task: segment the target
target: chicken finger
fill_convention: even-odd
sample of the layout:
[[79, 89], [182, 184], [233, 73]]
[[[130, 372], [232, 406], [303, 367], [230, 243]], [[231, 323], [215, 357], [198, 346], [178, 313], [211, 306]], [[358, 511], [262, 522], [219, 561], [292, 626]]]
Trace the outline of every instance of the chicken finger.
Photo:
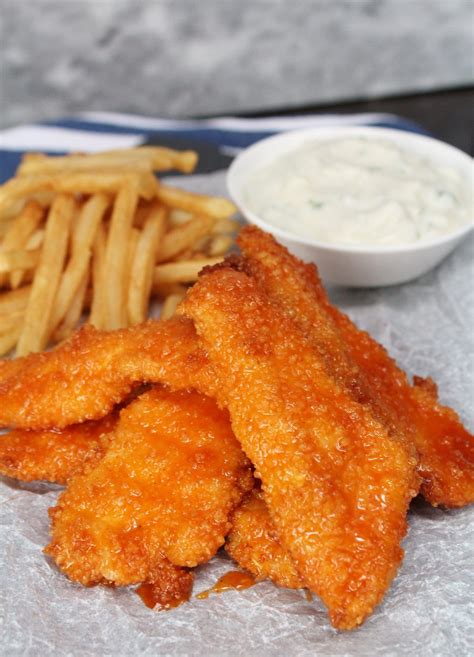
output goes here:
[[178, 317], [165, 321], [150, 321], [132, 328], [108, 332], [97, 330], [90, 326], [82, 328], [67, 341], [53, 351], [10, 361], [0, 361], [0, 426], [30, 429], [60, 428], [85, 421], [104, 417], [129, 393], [136, 382], [163, 382], [173, 388], [181, 389], [195, 387], [195, 377], [204, 377], [207, 357], [199, 345], [192, 323]]
[[231, 520], [232, 526], [226, 540], [225, 548], [227, 553], [235, 560], [240, 567], [250, 572], [257, 582], [268, 578], [278, 586], [297, 589], [305, 586], [298, 573], [289, 553], [282, 547], [277, 530], [268, 512], [261, 490], [255, 488], [242, 502], [234, 512]]
[[217, 395], [219, 402], [229, 408], [233, 429], [261, 479], [265, 498], [284, 547], [289, 551], [305, 584], [322, 598], [328, 608], [333, 625], [341, 629], [350, 629], [360, 624], [380, 600], [395, 574], [403, 554], [399, 543], [406, 531], [406, 514], [410, 499], [417, 491], [416, 462], [404, 443], [390, 438], [387, 432], [364, 407], [356, 403], [327, 375], [320, 357], [294, 321], [276, 306], [252, 278], [225, 265], [207, 271], [189, 292], [181, 310], [193, 320], [211, 360], [218, 380]]
[[426, 385], [411, 386], [405, 375], [387, 353], [384, 348], [366, 333], [358, 329], [347, 316], [331, 305], [322, 285], [315, 266], [305, 264], [293, 256], [270, 235], [254, 227], [245, 227], [238, 236], [238, 243], [245, 256], [245, 267], [264, 287], [271, 297], [279, 301], [289, 314], [295, 318], [324, 359], [327, 369], [350, 393], [353, 398], [368, 405], [375, 417], [387, 426], [393, 436], [413, 443], [417, 450], [422, 481], [421, 489], [425, 498], [435, 506], [459, 507], [474, 501], [474, 437], [464, 428], [455, 412], [451, 409], [440, 405]]
[[63, 484], [83, 468], [85, 463], [97, 463], [104, 455], [107, 444], [107, 437], [113, 429], [118, 417], [113, 414], [97, 421], [91, 421], [69, 426], [61, 430], [42, 430], [36, 431], [16, 429], [0, 437], [0, 474], [24, 481], [44, 480], [49, 482]]
[[218, 409], [214, 401], [195, 392], [171, 392], [163, 388], [154, 388], [141, 396], [120, 412], [119, 422], [110, 439], [110, 445], [103, 459], [95, 466], [72, 478], [57, 504], [50, 512], [52, 519], [52, 539], [46, 551], [72, 580], [88, 585], [102, 582], [123, 585], [156, 580], [155, 569], [165, 559], [176, 566], [191, 567], [210, 559], [223, 543], [229, 527], [229, 515], [252, 484], [249, 464], [231, 430], [227, 413]]

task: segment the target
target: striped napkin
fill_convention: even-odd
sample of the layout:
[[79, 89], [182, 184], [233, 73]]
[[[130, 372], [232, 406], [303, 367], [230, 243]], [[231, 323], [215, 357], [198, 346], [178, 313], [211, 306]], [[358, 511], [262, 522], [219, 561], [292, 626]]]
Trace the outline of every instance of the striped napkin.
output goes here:
[[283, 131], [316, 127], [349, 126], [361, 126], [365, 125], [394, 128], [424, 134], [428, 134], [422, 127], [410, 121], [391, 114], [374, 113], [370, 114], [281, 116], [265, 118], [244, 118], [226, 117], [196, 120], [173, 120], [104, 112], [86, 112], [67, 118], [16, 127], [0, 131], [0, 184], [13, 176], [24, 152], [35, 151], [56, 154], [65, 154], [71, 152], [92, 152], [155, 143], [177, 148], [189, 148], [199, 151], [200, 157], [197, 173], [205, 173], [225, 168], [239, 151], [261, 139]]

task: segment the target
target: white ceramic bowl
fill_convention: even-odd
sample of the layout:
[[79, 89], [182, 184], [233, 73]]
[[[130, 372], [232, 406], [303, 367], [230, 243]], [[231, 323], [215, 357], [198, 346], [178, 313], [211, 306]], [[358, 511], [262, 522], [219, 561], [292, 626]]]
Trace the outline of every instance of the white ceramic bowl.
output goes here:
[[474, 226], [473, 222], [443, 237], [408, 245], [392, 246], [329, 244], [293, 234], [270, 224], [254, 213], [245, 203], [243, 191], [247, 182], [257, 170], [271, 163], [283, 153], [296, 149], [306, 142], [352, 136], [390, 140], [401, 148], [419, 154], [434, 163], [454, 168], [465, 178], [468, 185], [472, 186], [473, 162], [469, 155], [447, 144], [432, 138], [398, 130], [373, 127], [324, 127], [305, 130], [297, 130], [281, 134], [262, 140], [240, 153], [229, 168], [227, 176], [227, 184], [230, 195], [248, 221], [271, 233], [301, 259], [316, 262], [323, 280], [332, 284], [355, 287], [371, 287], [398, 284], [417, 278], [439, 264], [467, 235]]

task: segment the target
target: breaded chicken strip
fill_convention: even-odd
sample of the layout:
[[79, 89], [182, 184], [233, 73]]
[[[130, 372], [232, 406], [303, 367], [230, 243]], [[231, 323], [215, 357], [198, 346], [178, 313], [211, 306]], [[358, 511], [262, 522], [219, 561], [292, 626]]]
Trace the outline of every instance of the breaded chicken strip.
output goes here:
[[435, 506], [440, 504], [449, 507], [459, 507], [474, 501], [474, 438], [465, 428], [454, 411], [439, 404], [432, 386], [410, 385], [405, 374], [388, 355], [385, 349], [366, 333], [358, 329], [347, 316], [331, 305], [320, 280], [315, 265], [304, 263], [293, 256], [270, 235], [254, 227], [245, 227], [238, 236], [238, 243], [245, 257], [243, 266], [265, 289], [272, 298], [280, 303], [297, 322], [320, 354], [329, 373], [348, 390], [353, 398], [367, 405], [375, 417], [389, 428], [391, 435], [413, 443], [417, 450], [424, 497]]
[[341, 629], [350, 629], [360, 624], [380, 600], [395, 574], [403, 554], [399, 543], [406, 531], [406, 514], [409, 503], [417, 488], [414, 459], [404, 443], [390, 438], [385, 428], [362, 406], [354, 401], [326, 372], [322, 359], [295, 322], [274, 303], [252, 278], [223, 265], [215, 270], [206, 272], [188, 293], [181, 311], [193, 319], [216, 372], [218, 401], [229, 409], [233, 430], [256, 469], [256, 474], [261, 480], [266, 502], [284, 547], [288, 550], [306, 586], [319, 595], [328, 607], [332, 624]]
[[205, 377], [206, 356], [199, 346], [192, 323], [184, 319], [175, 318], [165, 321], [152, 321], [127, 329], [107, 332], [85, 327], [76, 332], [71, 339], [52, 351], [10, 361], [0, 361], [0, 426], [34, 429], [59, 428], [89, 420], [102, 418], [129, 394], [134, 384], [138, 382], [165, 383], [171, 387], [181, 389], [194, 387], [195, 376]]
[[232, 526], [226, 540], [225, 550], [236, 561], [238, 565], [252, 574], [257, 582], [269, 578], [278, 586], [297, 589], [305, 586], [301, 579], [289, 554], [281, 545], [278, 533], [271, 519], [261, 490], [255, 488], [242, 502], [233, 513], [231, 521]]
[[294, 256], [271, 235], [252, 226], [243, 229], [239, 235], [238, 242], [244, 257], [233, 266], [241, 267], [263, 287], [272, 300], [279, 304], [287, 314], [295, 320], [320, 356], [328, 374], [344, 387], [354, 400], [368, 406], [375, 417], [390, 430], [391, 435], [411, 446], [414, 454], [413, 437], [414, 428], [411, 423], [394, 403], [391, 396], [384, 395], [384, 391], [372, 386], [370, 378], [362, 368], [355, 362], [334, 321], [320, 301], [320, 292], [321, 284], [315, 265], [305, 263]]
[[98, 421], [88, 421], [81, 424], [68, 426], [61, 430], [41, 430], [35, 431], [17, 429], [0, 436], [0, 474], [24, 481], [42, 480], [62, 484], [84, 468], [85, 464], [95, 464], [103, 457], [108, 443], [108, 436], [114, 428], [117, 421], [117, 414], [111, 414]]
[[86, 585], [101, 583], [124, 585], [147, 581], [157, 582], [157, 573], [168, 561], [175, 566], [192, 567], [209, 560], [223, 543], [230, 525], [228, 516], [253, 484], [248, 462], [231, 430], [227, 412], [219, 410], [214, 401], [195, 392], [171, 392], [161, 387], [145, 393], [121, 411], [118, 424], [111, 437], [109, 447], [101, 462], [69, 480], [67, 489], [50, 512], [52, 520], [52, 539], [45, 551], [71, 579]]
[[394, 411], [415, 427], [414, 438], [419, 458], [419, 470], [422, 480], [421, 491], [426, 500], [434, 506], [460, 507], [474, 502], [474, 436], [465, 428], [454, 410], [437, 402], [436, 385], [432, 383], [427, 385], [426, 380], [415, 376], [415, 385], [410, 385], [406, 375], [389, 356], [386, 350], [367, 333], [358, 329], [348, 317], [331, 304], [322, 285], [319, 280], [318, 293], [320, 302], [337, 326], [353, 360], [370, 378], [372, 387], [377, 390], [379, 395], [391, 401]]

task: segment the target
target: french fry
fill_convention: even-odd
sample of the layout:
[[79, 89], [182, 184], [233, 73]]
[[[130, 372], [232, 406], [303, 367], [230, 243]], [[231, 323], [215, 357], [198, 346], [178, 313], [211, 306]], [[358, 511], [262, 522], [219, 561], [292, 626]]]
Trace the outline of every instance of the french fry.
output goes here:
[[90, 312], [89, 323], [99, 329], [104, 327], [105, 323], [105, 286], [106, 281], [105, 268], [106, 230], [102, 223], [98, 228], [93, 245], [92, 266], [92, 298]]
[[182, 289], [187, 289], [186, 284], [176, 283], [154, 283], [152, 286], [152, 296], [159, 299], [163, 301], [169, 296], [173, 294], [179, 294]]
[[241, 228], [241, 224], [238, 220], [230, 218], [221, 218], [216, 220], [213, 226], [212, 231], [212, 235], [229, 234], [233, 234], [238, 232]]
[[[128, 304], [129, 288], [128, 284], [130, 280], [137, 246], [140, 236], [141, 232], [138, 228], [132, 227], [130, 231], [127, 248], [127, 260], [125, 270], [125, 281], [127, 282], [125, 296], [126, 304]], [[128, 312], [128, 305], [127, 306], [127, 314]]]
[[43, 243], [45, 232], [45, 228], [37, 228], [28, 239], [26, 246], [26, 250], [30, 250], [39, 249]]
[[35, 201], [29, 201], [18, 215], [11, 222], [5, 234], [1, 246], [3, 251], [15, 250], [20, 249], [25, 246], [28, 239], [38, 226], [43, 216], [44, 212], [43, 208]]
[[[37, 228], [28, 238], [26, 245], [26, 249], [36, 249], [40, 247], [43, 240], [44, 234], [44, 230]], [[14, 271], [10, 272], [10, 286], [12, 290], [16, 290], [16, 288], [20, 286], [27, 276], [25, 270], [18, 269]], [[43, 216], [43, 211], [41, 214], [41, 219]]]
[[0, 316], [4, 316], [9, 314], [13, 314], [24, 311], [27, 306], [29, 297], [31, 290], [31, 286], [26, 286], [16, 290], [3, 292], [0, 292]]
[[113, 156], [100, 153], [101, 154], [81, 155], [55, 156], [30, 160], [31, 159], [24, 160], [18, 168], [17, 175], [21, 177], [35, 175], [49, 175], [57, 173], [72, 172], [76, 173], [83, 172], [82, 173], [112, 170], [121, 170], [139, 172], [145, 173], [153, 171], [153, 162], [151, 157], [136, 158], [126, 157], [122, 155]]
[[35, 200], [38, 203], [44, 208], [49, 208], [52, 204], [54, 200], [55, 196], [54, 192], [48, 191], [41, 191], [32, 195], [31, 200]]
[[64, 194], [115, 194], [127, 184], [133, 184], [137, 185], [139, 195], [147, 200], [155, 197], [159, 186], [156, 177], [151, 173], [139, 174], [107, 171], [103, 172], [58, 173], [53, 175], [27, 176], [12, 179], [0, 187], [0, 212], [17, 200], [39, 192], [54, 192]]
[[137, 243], [132, 266], [130, 278], [128, 300], [128, 315], [129, 323], [133, 325], [145, 321], [152, 286], [154, 269], [156, 258], [166, 227], [166, 211], [164, 207], [156, 203], [150, 209]]
[[222, 256], [226, 254], [231, 247], [234, 242], [233, 237], [229, 235], [217, 235], [212, 238], [208, 247], [208, 252], [210, 256]]
[[40, 249], [30, 250], [23, 249], [15, 251], [0, 252], [0, 274], [5, 273], [9, 273], [19, 269], [22, 270], [29, 269], [36, 266], [38, 264], [40, 257]]
[[62, 321], [55, 329], [53, 333], [53, 341], [58, 342], [63, 341], [69, 337], [78, 323], [82, 315], [86, 294], [88, 287], [90, 275], [90, 270], [88, 266], [83, 274], [83, 275], [74, 297], [71, 301]]
[[3, 240], [9, 229], [11, 222], [12, 221], [14, 217], [12, 217], [7, 220], [3, 221], [0, 220], [0, 242]]
[[162, 285], [178, 283], [191, 283], [196, 281], [199, 273], [203, 267], [214, 265], [222, 261], [223, 257], [214, 257], [194, 260], [171, 262], [159, 265], [155, 267], [153, 281], [153, 289], [158, 291]]
[[196, 242], [191, 245], [189, 249], [180, 253], [172, 259], [174, 260], [193, 260], [207, 257], [210, 255], [208, 251], [209, 246], [213, 236], [207, 235], [202, 238]]
[[167, 148], [150, 146], [131, 149], [114, 150], [84, 155], [76, 155], [41, 157], [24, 157], [16, 175], [22, 176], [69, 171], [93, 171], [125, 167], [143, 171], [160, 171], [175, 169], [188, 173], [194, 170], [197, 162], [197, 154], [193, 151], [178, 151]]
[[163, 203], [171, 208], [176, 208], [194, 214], [202, 215], [207, 215], [216, 219], [221, 219], [230, 217], [237, 212], [236, 206], [230, 201], [224, 198], [207, 196], [190, 192], [179, 188], [172, 187], [165, 185], [160, 185], [157, 192], [157, 196]]
[[[144, 146], [89, 154], [77, 153], [61, 156], [50, 156], [34, 153], [25, 155], [15, 177], [0, 187], [0, 288], [10, 287], [11, 291], [0, 292], [0, 336], [9, 333], [5, 346], [17, 343], [17, 354], [21, 355], [44, 348], [49, 340], [63, 340], [73, 329], [85, 308], [89, 313], [88, 322], [101, 329], [113, 329], [141, 322], [147, 318], [151, 295], [165, 297], [164, 316], [171, 315], [185, 292], [185, 285], [194, 282], [201, 267], [218, 263], [231, 244], [230, 234], [238, 225], [231, 218], [236, 209], [230, 201], [161, 185], [153, 172], [175, 169], [189, 174], [195, 167], [198, 155], [192, 151], [180, 151], [158, 146]], [[15, 328], [18, 334], [15, 338], [10, 333]]]
[[[10, 278], [10, 285], [11, 289], [15, 289], [21, 286], [22, 283], [33, 280], [35, 267], [28, 269], [20, 269], [13, 271], [9, 274]], [[42, 228], [37, 228], [29, 238], [26, 244], [26, 250], [29, 251], [40, 250], [44, 237], [45, 230]]]
[[175, 208], [169, 210], [168, 219], [169, 225], [173, 227], [187, 222], [193, 218], [193, 214], [189, 212]]
[[[24, 207], [19, 214], [8, 223], [2, 242], [0, 245], [0, 251], [11, 251], [20, 250], [25, 247], [30, 236], [38, 226], [43, 216], [43, 209], [36, 201], [30, 201]], [[0, 274], [0, 287], [4, 285], [9, 281], [11, 286], [12, 275], [16, 272], [10, 272], [9, 277], [4, 274]]]
[[15, 290], [24, 285], [30, 284], [33, 281], [36, 268], [24, 270], [19, 270], [16, 272], [21, 279], [18, 285], [14, 284], [9, 286], [11, 290]]
[[160, 315], [160, 319], [165, 320], [171, 318], [175, 313], [177, 307], [184, 297], [186, 293], [186, 288], [182, 286], [179, 291], [173, 293], [167, 296], [163, 304]]
[[40, 152], [27, 152], [22, 155], [22, 157], [21, 162], [39, 160], [43, 160], [48, 158], [49, 157], [45, 154]]
[[0, 333], [0, 357], [10, 352], [16, 345], [21, 332], [21, 325], [17, 325], [17, 326], [4, 333]]
[[[202, 249], [195, 251], [191, 250], [199, 245], [194, 245], [188, 250], [180, 254], [173, 259], [174, 262], [187, 261], [192, 261], [206, 259], [210, 256], [206, 251]], [[205, 243], [207, 244], [208, 239]], [[202, 242], [202, 240], [199, 241]]]
[[106, 328], [111, 329], [127, 327], [127, 292], [128, 288], [126, 276], [128, 249], [128, 242], [132, 228], [134, 216], [138, 201], [138, 185], [137, 181], [130, 180], [119, 192], [116, 198], [112, 214], [106, 248], [104, 268], [107, 278], [107, 284], [105, 292], [105, 312]]
[[54, 199], [54, 193], [50, 191], [41, 191], [27, 196], [29, 198], [18, 198], [14, 200], [9, 204], [3, 205], [0, 209], [0, 238], [4, 233], [4, 231], [10, 221], [20, 214], [28, 201], [35, 201], [44, 209], [49, 208]]
[[17, 327], [21, 327], [23, 321], [24, 315], [24, 310], [19, 311], [5, 315], [0, 315], [0, 334], [8, 332]]
[[[23, 197], [17, 198], [10, 204], [6, 199], [6, 203], [0, 206], [0, 238], [3, 236], [7, 229], [10, 222], [21, 213], [24, 207], [28, 201], [35, 201], [45, 209], [49, 207], [54, 199], [55, 195], [53, 192], [39, 192], [27, 196], [27, 198]], [[0, 186], [0, 192], [1, 190], [3, 186]]]
[[49, 333], [50, 317], [66, 254], [71, 223], [75, 210], [75, 203], [72, 197], [60, 195], [55, 199], [48, 216], [44, 241], [40, 259], [35, 275], [25, 314], [25, 319], [17, 347], [17, 356], [23, 356], [31, 352], [43, 350], [48, 343]]
[[151, 154], [153, 158], [153, 166], [155, 171], [162, 171], [167, 169], [167, 161], [171, 161], [171, 168], [178, 170], [184, 173], [189, 173], [193, 172], [198, 161], [198, 154], [194, 151], [190, 150], [186, 151], [180, 151], [164, 147], [145, 146], [136, 148], [137, 151]]
[[[194, 251], [202, 251], [210, 255], [219, 255], [226, 252], [233, 241], [233, 237], [241, 227], [241, 224], [237, 220], [229, 218], [215, 220], [209, 235], [207, 235], [199, 240], [197, 240], [193, 247]], [[224, 250], [224, 244], [228, 244], [228, 245]], [[217, 238], [224, 238], [225, 235], [225, 239], [214, 239]]]
[[17, 199], [8, 204], [1, 208], [0, 215], [0, 238], [2, 238], [8, 230], [10, 222], [21, 213], [25, 205], [26, 201], [25, 199]]
[[120, 151], [107, 151], [103, 153], [108, 155], [119, 152], [138, 159], [145, 156], [151, 158], [154, 171], [163, 171], [171, 169], [175, 169], [185, 173], [190, 173], [194, 170], [198, 160], [198, 154], [194, 151], [181, 151], [159, 146], [143, 146], [130, 149], [123, 149]]
[[72, 254], [61, 279], [56, 295], [50, 321], [50, 330], [53, 331], [65, 317], [76, 295], [88, 270], [95, 236], [99, 225], [110, 202], [108, 197], [104, 195], [94, 195], [82, 206], [75, 227], [72, 243]]
[[133, 222], [133, 226], [140, 229], [143, 228], [145, 221], [149, 214], [151, 208], [155, 201], [148, 202], [140, 201], [137, 207], [134, 217]]
[[160, 246], [157, 256], [157, 263], [165, 262], [171, 260], [180, 253], [190, 248], [195, 242], [209, 233], [214, 222], [213, 218], [206, 216], [196, 216], [188, 222], [171, 229], [164, 237]]

